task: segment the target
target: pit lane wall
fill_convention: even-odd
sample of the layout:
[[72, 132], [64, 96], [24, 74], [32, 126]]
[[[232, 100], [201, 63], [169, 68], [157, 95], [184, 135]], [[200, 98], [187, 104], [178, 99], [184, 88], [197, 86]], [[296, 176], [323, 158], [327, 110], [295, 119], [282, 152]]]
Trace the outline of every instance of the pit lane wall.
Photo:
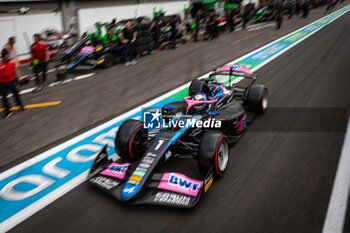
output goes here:
[[123, 20], [121, 19], [136, 18], [141, 16], [145, 16], [152, 19], [153, 15], [153, 8], [156, 7], [157, 11], [161, 9], [165, 11], [165, 15], [178, 14], [183, 16], [183, 12], [184, 6], [190, 6], [189, 1], [174, 1], [170, 2], [158, 2], [139, 4], [127, 5], [111, 6], [105, 7], [83, 8], [78, 10], [79, 27], [80, 33], [87, 32], [94, 32], [94, 24], [97, 22], [109, 22], [114, 18], [118, 21]]
[[[34, 157], [0, 174], [0, 232], [5, 232], [40, 210], [77, 186], [86, 180], [89, 168], [100, 150], [107, 144], [109, 156], [115, 155], [114, 144], [114, 137], [120, 125], [124, 120], [132, 118], [140, 120], [142, 108], [148, 107], [157, 108], [162, 106], [170, 102], [182, 100], [188, 93], [189, 83], [182, 86], [124, 114], [113, 119], [84, 133]], [[350, 5], [341, 9], [281, 38], [227, 64], [234, 64], [243, 65], [255, 71], [277, 57], [282, 54], [344, 14], [350, 11]], [[208, 73], [198, 78], [204, 78], [208, 77]], [[241, 78], [236, 77], [235, 83]]]
[[29, 45], [33, 42], [32, 35], [36, 33], [41, 33], [44, 28], [55, 28], [62, 31], [62, 24], [61, 13], [49, 13], [37, 13], [22, 15], [4, 16], [0, 16], [0, 27], [1, 31], [0, 36], [0, 47], [2, 48], [7, 41], [10, 36], [16, 36], [17, 40], [17, 44], [16, 44], [19, 54], [24, 54], [30, 52]]

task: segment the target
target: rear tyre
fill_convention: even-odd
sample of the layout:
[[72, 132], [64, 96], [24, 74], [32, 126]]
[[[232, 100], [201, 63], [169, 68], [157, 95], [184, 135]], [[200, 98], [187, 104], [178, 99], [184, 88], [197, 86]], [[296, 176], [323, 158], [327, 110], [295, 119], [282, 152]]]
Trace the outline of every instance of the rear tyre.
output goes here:
[[253, 85], [249, 88], [246, 102], [248, 109], [249, 110], [258, 114], [262, 114], [267, 110], [268, 106], [268, 90], [266, 86], [262, 85]]
[[208, 83], [203, 80], [193, 80], [190, 85], [189, 90], [189, 96], [194, 96], [195, 94], [202, 93], [209, 94], [210, 90], [207, 84]]
[[145, 149], [145, 145], [144, 143], [147, 139], [148, 133], [147, 129], [143, 129], [143, 124], [141, 121], [130, 119], [123, 122], [118, 131], [116, 135], [115, 143], [116, 153], [120, 156], [125, 160], [136, 160], [142, 156]]
[[213, 166], [213, 172], [214, 176], [219, 177], [223, 176], [227, 168], [229, 160], [229, 145], [228, 140], [226, 136], [220, 133], [205, 133], [202, 138], [199, 147], [199, 151], [197, 161], [200, 172], [205, 176]]

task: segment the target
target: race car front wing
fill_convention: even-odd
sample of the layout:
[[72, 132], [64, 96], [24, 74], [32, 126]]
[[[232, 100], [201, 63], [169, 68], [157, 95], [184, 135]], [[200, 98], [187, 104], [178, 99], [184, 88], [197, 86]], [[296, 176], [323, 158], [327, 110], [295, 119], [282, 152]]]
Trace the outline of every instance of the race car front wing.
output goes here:
[[[190, 178], [183, 174], [174, 172], [160, 173], [154, 173], [149, 179], [147, 184], [142, 192], [133, 199], [127, 202], [130, 204], [148, 204], [186, 208], [190, 208], [196, 205], [201, 197], [208, 189], [212, 183], [213, 179], [212, 175], [212, 171], [210, 171], [204, 180], [197, 180]], [[121, 193], [123, 189], [125, 182], [132, 172], [129, 171], [131, 163], [116, 163], [107, 157], [107, 148], [105, 147], [97, 156], [90, 170], [88, 178], [89, 183], [110, 194], [118, 200], [122, 202]]]

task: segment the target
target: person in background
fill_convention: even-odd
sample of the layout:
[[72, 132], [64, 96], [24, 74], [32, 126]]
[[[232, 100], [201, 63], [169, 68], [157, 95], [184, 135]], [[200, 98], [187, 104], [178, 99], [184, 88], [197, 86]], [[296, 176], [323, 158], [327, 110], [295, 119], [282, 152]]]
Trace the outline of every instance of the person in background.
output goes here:
[[192, 27], [193, 21], [190, 10], [187, 10], [185, 15], [184, 18], [184, 22], [186, 26], [186, 32], [189, 34], [193, 33], [192, 32]]
[[137, 63], [135, 59], [134, 58], [134, 44], [137, 37], [137, 32], [134, 28], [130, 27], [132, 26], [131, 21], [127, 21], [123, 30], [119, 34], [120, 41], [124, 44], [123, 57], [124, 57], [125, 65], [125, 66], [129, 66], [130, 64], [134, 65]]
[[327, 8], [326, 6], [325, 14], [332, 12], [332, 10], [334, 7], [336, 3], [336, 0], [329, 0], [326, 2]]
[[167, 26], [170, 26], [171, 35], [170, 36], [170, 45], [169, 43], [170, 48], [176, 48], [176, 41], [177, 29], [179, 25], [179, 22], [176, 15], [173, 15], [171, 20], [168, 24]]
[[242, 17], [243, 22], [242, 26], [244, 30], [246, 27], [247, 22], [248, 24], [249, 18], [249, 17], [251, 9], [251, 5], [250, 4], [246, 4], [248, 5], [245, 5], [243, 10]]
[[229, 31], [232, 32], [235, 30], [235, 9], [231, 8], [233, 9], [230, 9], [228, 10], [226, 15], [227, 19], [227, 26], [229, 27]]
[[9, 59], [13, 62], [14, 62], [17, 67], [19, 64], [17, 48], [15, 47], [16, 39], [15, 37], [10, 37], [8, 40], [8, 41], [4, 46], [3, 48], [8, 50], [9, 54]]
[[154, 48], [158, 50], [161, 50], [162, 48], [161, 44], [159, 40], [160, 36], [160, 28], [159, 23], [157, 18], [156, 18], [152, 20], [150, 27], [150, 31], [152, 32], [154, 44]]
[[113, 39], [113, 35], [117, 34], [116, 23], [116, 19], [111, 19], [113, 20], [109, 23], [108, 28], [108, 37], [111, 41]]
[[294, 13], [294, 7], [296, 3], [295, 4], [295, 0], [288, 0], [288, 19], [291, 19]]
[[277, 5], [275, 17], [276, 23], [276, 28], [278, 31], [281, 27], [283, 20], [283, 7], [282, 3], [278, 3]]
[[201, 19], [202, 11], [199, 9], [196, 13], [194, 20], [195, 26], [194, 42], [197, 42], [198, 40], [198, 35]]
[[209, 11], [206, 17], [206, 38], [205, 36], [204, 40], [207, 40], [211, 38], [212, 40], [213, 30], [215, 29], [213, 29], [215, 21], [214, 16], [214, 12], [211, 11], [210, 13]]
[[[39, 34], [33, 34], [34, 42], [31, 46], [31, 57], [33, 69], [36, 76], [36, 86], [33, 91], [33, 92], [37, 92], [42, 90], [47, 77], [46, 75], [47, 69], [47, 64], [50, 58], [50, 54], [48, 45], [43, 41], [42, 40]], [[42, 73], [42, 81], [40, 78], [40, 73]]]
[[218, 27], [220, 18], [217, 12], [214, 10], [212, 14], [213, 14], [213, 19], [214, 21], [212, 29], [212, 34], [211, 39], [217, 38], [218, 36]]
[[10, 110], [10, 106], [9, 106], [7, 97], [9, 90], [14, 96], [16, 101], [18, 106], [19, 106], [21, 111], [24, 111], [24, 107], [20, 98], [18, 91], [16, 87], [15, 78], [19, 81], [20, 74], [15, 64], [10, 58], [10, 52], [6, 49], [2, 49], [1, 54], [2, 59], [0, 62], [0, 92], [2, 97], [3, 103], [5, 109], [4, 113], [4, 117], [5, 119], [12, 115], [12, 111]]
[[302, 16], [303, 18], [307, 18], [309, 11], [309, 7], [310, 3], [309, 0], [303, 0], [301, 4], [302, 12], [303, 12]]

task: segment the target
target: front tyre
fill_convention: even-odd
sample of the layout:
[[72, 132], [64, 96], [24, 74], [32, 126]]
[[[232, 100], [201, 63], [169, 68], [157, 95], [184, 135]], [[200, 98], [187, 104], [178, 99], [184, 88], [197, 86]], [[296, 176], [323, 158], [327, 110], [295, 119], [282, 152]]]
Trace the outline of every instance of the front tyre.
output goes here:
[[129, 161], [132, 160], [136, 160], [142, 156], [145, 150], [145, 142], [148, 136], [148, 130], [143, 128], [143, 124], [141, 121], [130, 119], [123, 122], [118, 131], [116, 135], [115, 144], [116, 151], [119, 156], [125, 160]]
[[114, 55], [111, 53], [109, 52], [105, 54], [104, 59], [105, 59], [102, 64], [103, 69], [104, 68], [108, 68], [112, 66], [114, 62]]
[[199, 151], [197, 161], [200, 172], [205, 176], [213, 166], [213, 172], [214, 176], [219, 177], [223, 176], [227, 168], [229, 160], [229, 145], [228, 140], [226, 136], [220, 133], [205, 133], [202, 138], [199, 147]]

